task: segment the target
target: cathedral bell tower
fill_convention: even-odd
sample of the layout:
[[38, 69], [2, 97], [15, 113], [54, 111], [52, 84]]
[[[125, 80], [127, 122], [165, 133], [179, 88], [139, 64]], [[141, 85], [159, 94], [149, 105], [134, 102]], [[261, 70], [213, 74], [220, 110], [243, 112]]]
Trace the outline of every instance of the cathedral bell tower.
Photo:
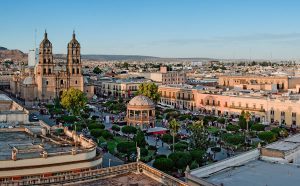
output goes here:
[[67, 72], [72, 76], [80, 75], [82, 74], [81, 69], [81, 61], [80, 48], [80, 44], [76, 39], [75, 33], [73, 30], [73, 34], [72, 39], [68, 44], [67, 61]]
[[54, 67], [52, 49], [52, 43], [48, 40], [47, 33], [45, 30], [44, 38], [42, 42], [40, 43], [39, 52], [39, 62], [38, 67], [39, 65], [38, 72], [36, 72], [40, 75], [48, 75], [53, 73]]
[[66, 68], [68, 77], [68, 83], [67, 88], [76, 88], [82, 91], [83, 91], [83, 86], [84, 82], [83, 81], [82, 68], [81, 59], [80, 48], [80, 43], [76, 40], [76, 36], [74, 31], [73, 30], [72, 40], [68, 43], [67, 52], [67, 64]]

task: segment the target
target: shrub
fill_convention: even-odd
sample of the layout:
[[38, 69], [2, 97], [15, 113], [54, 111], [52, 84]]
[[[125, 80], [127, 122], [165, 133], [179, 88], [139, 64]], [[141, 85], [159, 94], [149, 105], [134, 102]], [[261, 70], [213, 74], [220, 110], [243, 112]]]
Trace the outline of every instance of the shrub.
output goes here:
[[274, 128], [271, 130], [276, 136], [276, 137], [280, 136], [281, 137], [287, 137], [288, 135], [288, 133], [286, 129], [280, 128]]
[[258, 135], [259, 139], [260, 139], [269, 143], [276, 141], [276, 134], [271, 131], [263, 131], [265, 132], [260, 132]]
[[127, 142], [119, 142], [121, 143], [117, 144], [117, 148], [118, 152], [129, 154], [136, 151], [136, 144], [134, 142], [130, 142], [126, 141]]
[[103, 135], [101, 134], [105, 131], [102, 129], [92, 129], [90, 132], [93, 137], [97, 138]]
[[219, 123], [224, 124], [225, 122], [225, 118], [218, 118], [217, 121]]
[[223, 134], [222, 137], [223, 140], [228, 143], [234, 145], [243, 144], [245, 139], [245, 136], [240, 134], [232, 134], [226, 133], [228, 134]]
[[100, 123], [92, 123], [88, 124], [88, 126], [89, 130], [96, 129], [104, 129], [105, 127], [106, 126]]
[[113, 131], [118, 131], [116, 132], [120, 131], [120, 127], [117, 125], [113, 125], [112, 128]]
[[136, 134], [137, 130], [135, 127], [131, 126], [126, 126], [122, 127], [121, 131], [125, 134]]
[[191, 171], [193, 169], [195, 169], [199, 167], [199, 166], [197, 162], [195, 161], [193, 161], [190, 166]]
[[[176, 143], [174, 146], [175, 150], [178, 151], [183, 151], [187, 149], [188, 147], [188, 143], [184, 142], [181, 141], [181, 142]], [[171, 149], [173, 149], [173, 145], [171, 145]]]
[[139, 129], [135, 137], [134, 138], [135, 143], [136, 141], [137, 146], [142, 147], [146, 146], [147, 142], [146, 142], [144, 133], [140, 130]]
[[201, 164], [205, 162], [204, 157], [206, 153], [204, 150], [194, 150], [190, 152], [191, 158], [192, 156], [192, 160], [196, 161], [197, 163], [201, 165]]
[[227, 131], [231, 131], [238, 132], [240, 128], [240, 126], [231, 124], [230, 124], [228, 125], [227, 125], [226, 129]]
[[176, 162], [175, 163], [176, 168], [180, 169], [185, 170], [185, 169], [187, 166], [188, 165], [191, 163], [192, 159], [190, 155], [191, 154], [185, 154], [187, 155], [183, 156]]
[[158, 155], [157, 154], [156, 159], [163, 158], [167, 158], [167, 156], [163, 154], [162, 155]]
[[142, 156], [147, 156], [148, 154], [148, 150], [145, 148], [140, 148], [141, 157]]
[[[162, 141], [169, 144], [173, 143], [173, 136], [169, 134], [164, 134], [162, 137]], [[176, 135], [175, 137], [175, 141], [176, 143], [179, 139]]]
[[265, 130], [265, 126], [262, 124], [254, 124], [251, 126], [251, 130], [258, 131], [264, 131]]
[[155, 161], [153, 163], [153, 167], [154, 167], [162, 171], [171, 171], [173, 168], [174, 164], [172, 160], [168, 158], [158, 158], [160, 159], [155, 159]]
[[108, 139], [113, 139], [113, 133], [112, 135], [109, 131], [105, 130], [104, 130], [101, 135], [103, 138], [107, 140]]

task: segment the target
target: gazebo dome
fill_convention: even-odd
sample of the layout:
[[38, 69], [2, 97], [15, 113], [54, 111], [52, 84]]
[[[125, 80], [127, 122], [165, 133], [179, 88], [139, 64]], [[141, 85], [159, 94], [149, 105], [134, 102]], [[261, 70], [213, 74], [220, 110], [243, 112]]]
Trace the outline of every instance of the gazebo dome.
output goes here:
[[149, 98], [143, 95], [139, 95], [137, 96], [136, 96], [129, 101], [128, 105], [131, 106], [155, 106], [154, 102]]

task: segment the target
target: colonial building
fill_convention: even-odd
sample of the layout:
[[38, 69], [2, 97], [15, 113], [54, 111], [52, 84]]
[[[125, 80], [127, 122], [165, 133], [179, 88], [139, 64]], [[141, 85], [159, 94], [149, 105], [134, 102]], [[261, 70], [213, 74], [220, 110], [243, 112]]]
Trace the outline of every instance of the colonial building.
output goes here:
[[76, 39], [74, 32], [72, 39], [68, 44], [67, 49], [67, 62], [63, 64], [57, 63], [54, 62], [53, 54], [52, 49], [52, 44], [49, 40], [46, 32], [45, 31], [44, 40], [40, 43], [39, 52], [39, 61], [34, 70], [26, 72], [24, 68], [22, 68], [21, 73], [13, 78], [10, 84], [12, 94], [22, 99], [26, 102], [30, 102], [39, 101], [47, 102], [61, 95], [63, 90], [71, 88], [76, 88], [86, 93], [89, 98], [93, 95], [93, 86], [89, 86], [85, 81], [82, 72], [82, 68], [80, 50], [80, 43]]
[[[220, 76], [219, 79], [219, 85], [222, 86], [226, 86], [233, 87], [237, 85], [242, 85], [244, 90], [245, 89], [256, 89], [258, 90], [255, 86], [260, 85], [275, 85], [278, 90], [285, 90], [285, 91], [292, 88], [295, 88], [297, 84], [300, 84], [300, 79], [299, 77], [279, 76]], [[259, 86], [259, 90], [260, 89], [263, 87]]]
[[251, 119], [261, 122], [273, 123], [290, 125], [300, 125], [300, 111], [299, 107], [300, 101], [300, 96], [296, 94], [292, 96], [276, 95], [266, 95], [258, 93], [257, 94], [243, 93], [232, 91], [211, 90], [207, 91], [200, 90], [191, 86], [161, 85], [163, 86], [159, 86], [159, 91], [161, 95], [160, 104], [174, 108], [193, 111], [197, 111], [218, 116], [228, 116], [232, 117], [239, 116], [242, 111], [249, 111], [253, 118]]

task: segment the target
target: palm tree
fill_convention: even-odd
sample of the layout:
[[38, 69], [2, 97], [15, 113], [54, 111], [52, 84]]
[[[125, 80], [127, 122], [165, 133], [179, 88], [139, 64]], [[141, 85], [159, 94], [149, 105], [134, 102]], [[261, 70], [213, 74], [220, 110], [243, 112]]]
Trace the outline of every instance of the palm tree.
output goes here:
[[249, 130], [249, 123], [251, 116], [251, 114], [247, 111], [244, 115], [244, 117], [247, 123], [247, 128], [246, 126], [247, 133]]
[[174, 147], [175, 140], [175, 136], [178, 132], [180, 128], [180, 124], [174, 119], [169, 123], [169, 128], [173, 137], [173, 153], [175, 148]]

